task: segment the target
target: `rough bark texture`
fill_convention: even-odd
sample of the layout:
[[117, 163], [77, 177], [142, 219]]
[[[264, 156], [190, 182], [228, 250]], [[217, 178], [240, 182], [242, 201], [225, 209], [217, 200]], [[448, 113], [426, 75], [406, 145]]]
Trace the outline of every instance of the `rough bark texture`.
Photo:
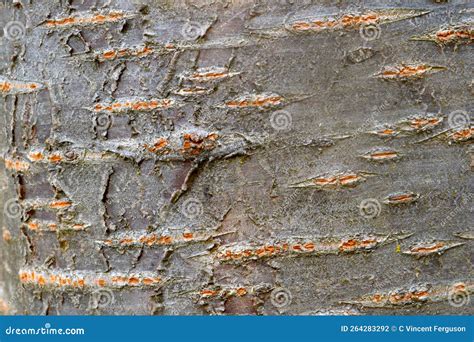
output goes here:
[[0, 128], [1, 172], [0, 311], [12, 314], [290, 314], [473, 314], [469, 296], [473, 289], [472, 126], [469, 119], [473, 109], [473, 7], [471, 1], [272, 1], [207, 1], [4, 0], [0, 2], [0, 25], [3, 29], [0, 53]]

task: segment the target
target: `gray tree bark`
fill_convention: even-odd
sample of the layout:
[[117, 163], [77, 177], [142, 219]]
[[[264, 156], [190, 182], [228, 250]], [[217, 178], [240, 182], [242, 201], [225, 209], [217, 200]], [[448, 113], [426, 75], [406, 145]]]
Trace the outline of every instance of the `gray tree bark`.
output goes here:
[[1, 49], [0, 54], [0, 134], [1, 172], [0, 311], [9, 314], [135, 314], [139, 315], [276, 314], [472, 314], [473, 269], [472, 142], [474, 9], [470, 1], [266, 1], [198, 0], [194, 1], [138, 0], [5, 1], [0, 2]]

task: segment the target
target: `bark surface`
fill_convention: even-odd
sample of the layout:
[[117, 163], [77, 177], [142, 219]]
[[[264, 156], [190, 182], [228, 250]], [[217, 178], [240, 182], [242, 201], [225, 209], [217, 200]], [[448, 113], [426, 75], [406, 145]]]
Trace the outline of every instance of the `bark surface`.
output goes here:
[[472, 144], [474, 7], [470, 1], [266, 1], [41, 0], [4, 1], [0, 1], [0, 109], [0, 230], [0, 312], [12, 314], [131, 314], [136, 315], [279, 314], [474, 314], [469, 298], [473, 291], [473, 154]]

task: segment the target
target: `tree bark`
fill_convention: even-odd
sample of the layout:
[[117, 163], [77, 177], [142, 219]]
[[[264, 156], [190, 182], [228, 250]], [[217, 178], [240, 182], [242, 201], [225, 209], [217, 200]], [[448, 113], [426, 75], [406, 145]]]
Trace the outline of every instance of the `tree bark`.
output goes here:
[[348, 314], [474, 314], [468, 298], [473, 290], [473, 160], [472, 156], [473, 64], [473, 8], [469, 1], [286, 1], [206, 0], [186, 1], [24, 0], [0, 2], [1, 49], [0, 54], [0, 134], [1, 172], [0, 311], [9, 314], [63, 315], [70, 314], [186, 315], [229, 314], [289, 315]]

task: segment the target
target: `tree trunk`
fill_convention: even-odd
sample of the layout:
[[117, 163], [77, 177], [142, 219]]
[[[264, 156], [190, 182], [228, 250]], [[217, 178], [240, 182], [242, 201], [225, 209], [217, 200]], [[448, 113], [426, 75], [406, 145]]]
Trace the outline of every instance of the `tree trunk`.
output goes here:
[[473, 171], [471, 114], [473, 109], [473, 8], [468, 1], [379, 1], [375, 2], [206, 0], [186, 1], [146, 0], [1, 1], [0, 25], [3, 29], [0, 54], [1, 202], [0, 311], [11, 314], [129, 314], [136, 315], [264, 314], [473, 314], [468, 298], [473, 289]]

